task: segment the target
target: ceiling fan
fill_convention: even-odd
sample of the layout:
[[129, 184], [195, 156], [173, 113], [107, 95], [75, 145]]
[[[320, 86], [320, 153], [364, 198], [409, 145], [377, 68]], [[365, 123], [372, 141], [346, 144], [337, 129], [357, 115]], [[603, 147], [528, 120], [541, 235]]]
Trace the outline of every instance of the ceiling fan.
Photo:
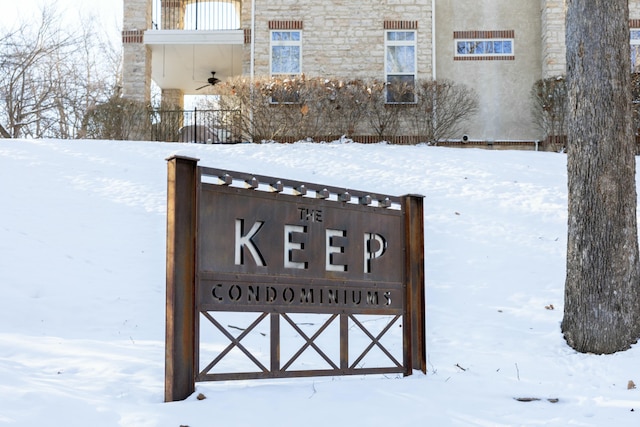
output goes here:
[[213, 86], [220, 82], [220, 79], [216, 78], [215, 76], [216, 72], [215, 71], [211, 71], [211, 73], [212, 77], [208, 78], [207, 81], [208, 83], [196, 89], [196, 90], [200, 90], [204, 88], [209, 86]]

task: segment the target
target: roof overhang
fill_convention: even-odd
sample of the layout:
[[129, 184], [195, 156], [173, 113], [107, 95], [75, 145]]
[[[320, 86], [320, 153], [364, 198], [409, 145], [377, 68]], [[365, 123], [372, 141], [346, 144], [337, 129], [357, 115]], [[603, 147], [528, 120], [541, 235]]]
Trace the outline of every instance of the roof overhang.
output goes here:
[[208, 94], [211, 86], [196, 90], [206, 85], [212, 71], [216, 73], [215, 77], [223, 81], [227, 78], [242, 74], [242, 62], [244, 39], [244, 34], [243, 30], [207, 31], [157, 30], [150, 30], [145, 32], [144, 43], [150, 47], [152, 56], [152, 79], [162, 89], [181, 89], [186, 95], [201, 94]]

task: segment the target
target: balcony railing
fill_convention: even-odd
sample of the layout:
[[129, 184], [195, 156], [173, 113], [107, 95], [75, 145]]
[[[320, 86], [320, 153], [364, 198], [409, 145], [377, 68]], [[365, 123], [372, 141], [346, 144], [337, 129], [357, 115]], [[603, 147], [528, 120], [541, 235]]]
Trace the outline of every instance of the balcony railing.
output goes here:
[[241, 20], [242, 0], [220, 0], [216, 1], [198, 0], [153, 0], [152, 21], [154, 30], [200, 30], [204, 31], [227, 30], [236, 30], [241, 28]]

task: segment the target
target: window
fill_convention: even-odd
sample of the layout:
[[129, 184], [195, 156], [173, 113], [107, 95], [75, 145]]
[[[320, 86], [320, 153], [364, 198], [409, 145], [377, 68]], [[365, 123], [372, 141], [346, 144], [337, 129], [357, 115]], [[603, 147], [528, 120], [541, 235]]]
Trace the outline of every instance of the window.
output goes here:
[[301, 31], [293, 31], [271, 30], [271, 75], [292, 75], [301, 73]]
[[636, 73], [640, 72], [640, 29], [631, 29], [630, 33], [631, 57], [631, 62], [632, 72]]
[[454, 60], [514, 60], [515, 42], [515, 30], [470, 30], [468, 31], [454, 31], [453, 35], [454, 41]]
[[391, 103], [415, 103], [415, 96], [414, 92], [417, 66], [416, 61], [416, 31], [386, 31], [385, 48], [385, 80], [387, 84], [386, 102]]
[[[271, 75], [275, 77], [287, 78], [292, 76], [301, 74], [301, 31], [283, 30], [271, 30]], [[276, 103], [295, 103], [299, 102], [299, 95], [292, 85], [277, 85], [276, 92], [271, 95], [271, 102]]]
[[513, 40], [509, 39], [503, 40], [456, 40], [456, 55], [472, 55], [476, 56], [485, 55], [513, 55]]

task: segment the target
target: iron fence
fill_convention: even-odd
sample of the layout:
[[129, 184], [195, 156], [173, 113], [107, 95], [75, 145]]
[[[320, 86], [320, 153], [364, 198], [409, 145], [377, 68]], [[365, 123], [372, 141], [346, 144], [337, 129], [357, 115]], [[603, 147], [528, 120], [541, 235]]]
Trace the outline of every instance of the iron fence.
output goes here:
[[201, 30], [205, 31], [226, 30], [235, 30], [240, 29], [241, 21], [242, 0], [222, 0], [218, 1], [204, 0], [154, 0], [152, 11], [153, 29], [160, 30]]
[[240, 127], [241, 114], [239, 110], [195, 110], [152, 110], [151, 115], [151, 139], [155, 141], [201, 143], [236, 143], [241, 142], [242, 138]]

